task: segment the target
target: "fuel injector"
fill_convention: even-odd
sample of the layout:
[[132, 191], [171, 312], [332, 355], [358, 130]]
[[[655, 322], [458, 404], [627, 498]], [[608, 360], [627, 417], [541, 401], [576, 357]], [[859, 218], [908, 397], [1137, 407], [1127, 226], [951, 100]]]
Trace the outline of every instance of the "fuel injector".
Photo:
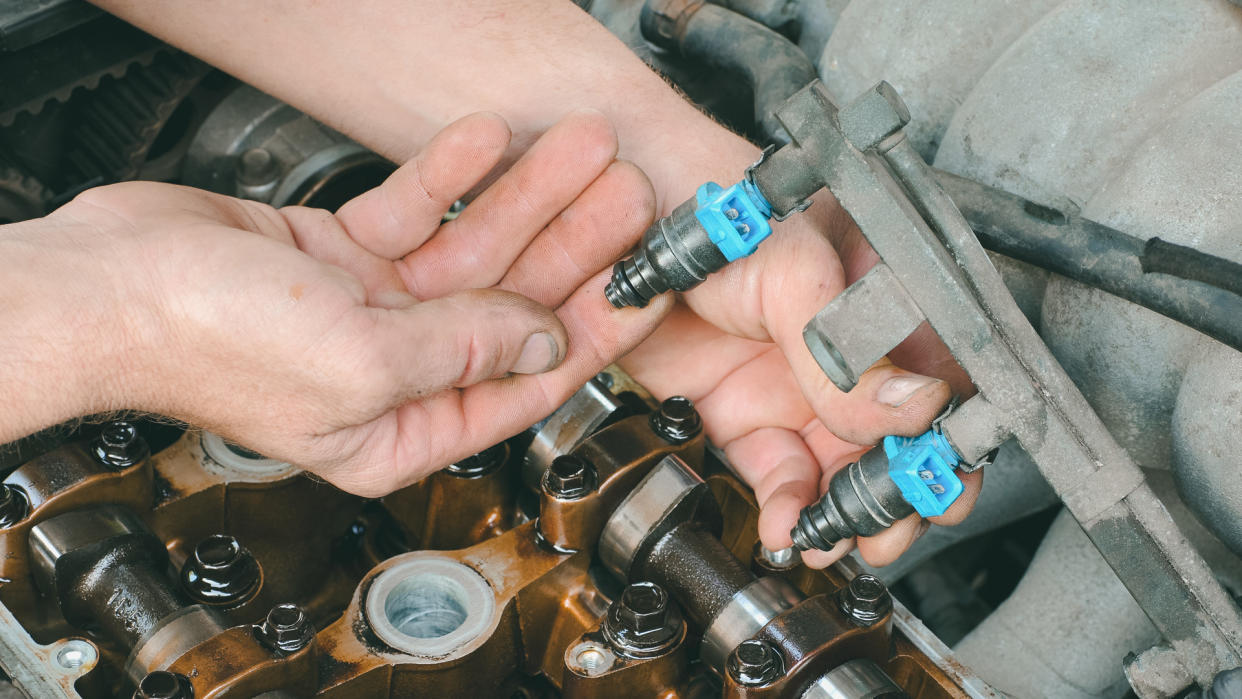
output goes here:
[[686, 291], [704, 281], [708, 275], [735, 260], [749, 255], [773, 232], [768, 219], [773, 218], [773, 209], [753, 181], [752, 166], [741, 181], [726, 189], [711, 181], [701, 186], [693, 197], [676, 208], [670, 215], [655, 222], [645, 233], [637, 252], [614, 266], [612, 277], [605, 290], [606, 297], [615, 308], [645, 307], [653, 298], [669, 290]]
[[[777, 163], [788, 146], [769, 161], [770, 150], [746, 171], [742, 180], [727, 189], [709, 181], [668, 216], [651, 225], [634, 255], [616, 264], [604, 294], [614, 307], [643, 306], [663, 292], [690, 290], [730, 262], [749, 255], [772, 233], [771, 222], [805, 210], [811, 201], [797, 196], [823, 186], [805, 178], [783, 178], [778, 175], [790, 162]], [[943, 414], [933, 429], [917, 437], [890, 436], [831, 478], [828, 490], [819, 501], [803, 509], [791, 534], [796, 548], [830, 550], [835, 543], [849, 537], [875, 535], [915, 511], [926, 518], [943, 514], [964, 490], [956, 471], [964, 461], [937, 427]], [[770, 200], [756, 183], [757, 179], [774, 188]]]
[[815, 503], [803, 508], [791, 534], [795, 547], [801, 550], [815, 549], [828, 550], [839, 541], [854, 536], [871, 536], [888, 528], [897, 520], [916, 512], [925, 517], [942, 515], [963, 491], [963, 485], [955, 471], [962, 463], [962, 459], [939, 430], [934, 428], [915, 438], [888, 436], [876, 447], [863, 454], [860, 459], [833, 475], [826, 493]]

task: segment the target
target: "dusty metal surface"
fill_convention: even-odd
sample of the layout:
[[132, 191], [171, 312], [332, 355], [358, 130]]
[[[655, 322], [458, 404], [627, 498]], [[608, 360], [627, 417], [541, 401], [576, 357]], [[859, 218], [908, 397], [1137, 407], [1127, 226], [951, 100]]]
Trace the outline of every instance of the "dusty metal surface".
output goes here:
[[[980, 392], [942, 424], [945, 434], [967, 461], [972, 461], [1011, 436], [1023, 446], [1156, 625], [1180, 653], [1191, 677], [1207, 683], [1219, 670], [1237, 665], [1242, 626], [1238, 611], [1145, 484], [1141, 473], [1116, 443], [1027, 322], [959, 212], [901, 132], [910, 115], [891, 89], [882, 83], [838, 111], [822, 85], [814, 83], [791, 100], [779, 114], [795, 141], [757, 168], [755, 181], [777, 211], [787, 210], [821, 186], [828, 188], [845, 208], [976, 385]], [[853, 314], [855, 325], [836, 325], [834, 335], [869, 331], [869, 317]], [[888, 335], [875, 348], [905, 339]], [[833, 364], [836, 357], [816, 357]]]
[[[1237, 151], [1241, 14], [1227, 2], [1102, 2], [1051, 0], [1015, 4], [956, 0], [898, 0], [884, 3], [852, 2], [842, 13], [818, 63], [821, 76], [836, 95], [854, 95], [881, 78], [895, 85], [914, 114], [909, 138], [936, 167], [1123, 231], [1142, 240], [1159, 237], [1237, 262], [1242, 260], [1237, 231], [1239, 173]], [[1216, 448], [1236, 428], [1228, 397], [1238, 380], [1236, 353], [1149, 311], [1092, 288], [1003, 258], [992, 258], [1037, 329], [1113, 435], [1141, 467], [1175, 470], [1183, 497], [1201, 520], [1237, 550], [1238, 491]], [[1056, 599], [1024, 596], [1024, 606], [1006, 603], [1006, 622], [973, 649], [994, 648], [1015, 637], [1048, 658], [1063, 650], [1074, 661], [1040, 671], [1052, 683], [1061, 673], [1094, 696], [1119, 696], [1126, 686], [1112, 645], [1088, 642], [1069, 633], [1056, 640], [1037, 630]], [[982, 663], [985, 674], [1015, 691], [1036, 671], [998, 663], [995, 656], [967, 654]], [[1145, 618], [1116, 614], [1098, 620], [1122, 639]], [[1077, 579], [1078, 589], [1114, 589], [1117, 580], [1102, 565], [1103, 576]], [[1111, 667], [1112, 680], [1101, 682], [1094, 668]], [[1216, 550], [1218, 543], [1196, 538], [1199, 551]], [[949, 542], [954, 532], [945, 530], [926, 544]], [[1175, 511], [1185, 508], [1172, 493], [1164, 502]], [[986, 521], [1004, 522], [1006, 510], [997, 510]], [[1066, 556], [1088, 555], [1071, 546]], [[1214, 558], [1215, 573], [1227, 559]]]

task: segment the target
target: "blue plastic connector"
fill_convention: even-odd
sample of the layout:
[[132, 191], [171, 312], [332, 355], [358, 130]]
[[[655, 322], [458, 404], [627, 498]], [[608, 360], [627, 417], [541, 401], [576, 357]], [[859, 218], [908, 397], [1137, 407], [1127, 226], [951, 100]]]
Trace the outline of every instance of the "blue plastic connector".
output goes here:
[[963, 486], [954, 469], [963, 461], [943, 435], [935, 430], [913, 438], [893, 436], [886, 437], [881, 444], [889, 460], [889, 475], [907, 501], [924, 517], [938, 516], [944, 513], [963, 491]]
[[760, 243], [773, 232], [769, 220], [772, 214], [771, 206], [750, 180], [745, 179], [726, 189], [713, 182], [704, 183], [696, 192], [696, 200], [699, 206], [695, 213], [697, 218], [706, 230], [711, 240], [729, 262], [752, 254]]

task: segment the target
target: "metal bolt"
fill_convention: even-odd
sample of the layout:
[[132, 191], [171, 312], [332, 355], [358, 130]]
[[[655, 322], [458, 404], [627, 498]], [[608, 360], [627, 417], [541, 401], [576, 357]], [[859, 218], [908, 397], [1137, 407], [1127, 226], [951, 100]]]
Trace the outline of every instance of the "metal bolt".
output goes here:
[[735, 208], [730, 208], [726, 210], [725, 209], [724, 213], [727, 219], [732, 220], [738, 218], [739, 214], [738, 210]]
[[134, 699], [192, 699], [194, 694], [192, 685], [186, 676], [166, 671], [155, 671], [146, 675], [140, 682], [134, 695]]
[[445, 470], [448, 474], [462, 478], [479, 478], [495, 471], [505, 464], [509, 456], [509, 448], [507, 443], [503, 442], [448, 466]]
[[618, 610], [618, 617], [628, 630], [641, 634], [663, 627], [667, 613], [667, 594], [662, 588], [652, 583], [637, 583], [628, 586], [621, 595]]
[[289, 653], [294, 653], [306, 647], [314, 637], [314, 630], [301, 607], [295, 604], [283, 603], [275, 606], [270, 610], [264, 622], [256, 627], [256, 633], [261, 641], [271, 649]]
[[871, 626], [887, 615], [892, 607], [891, 597], [884, 583], [874, 575], [863, 573], [852, 579], [849, 584], [841, 593], [840, 602], [841, 609], [855, 622], [863, 626]]
[[548, 494], [556, 498], [572, 500], [583, 497], [596, 489], [597, 473], [595, 467], [584, 459], [573, 455], [563, 455], [553, 460], [544, 476], [543, 487]]
[[650, 582], [638, 582], [628, 585], [617, 600], [610, 606], [604, 625], [605, 636], [620, 653], [633, 657], [650, 657], [670, 647], [677, 639], [682, 628], [681, 618], [674, 607], [670, 606], [667, 592], [657, 584]]
[[690, 399], [683, 396], [673, 396], [663, 401], [658, 411], [651, 414], [650, 421], [651, 428], [664, 439], [673, 444], [680, 444], [690, 440], [701, 432], [702, 426], [701, 418]]
[[769, 684], [780, 676], [784, 671], [780, 651], [770, 643], [762, 640], [751, 639], [741, 642], [731, 653], [727, 662], [727, 668], [730, 675], [740, 686], [759, 686]]
[[248, 149], [238, 158], [236, 168], [236, 176], [238, 181], [243, 184], [252, 186], [261, 185], [271, 182], [277, 172], [277, 164], [269, 150], [260, 147]]
[[776, 571], [783, 571], [792, 569], [801, 564], [801, 554], [794, 546], [777, 550], [771, 550], [763, 546], [762, 542], [756, 542], [751, 556], [761, 569]]
[[6, 484], [0, 484], [0, 528], [8, 528], [19, 522], [27, 516], [29, 508], [28, 500], [23, 490], [17, 486]]
[[253, 555], [232, 536], [217, 534], [208, 537], [198, 544], [182, 569], [181, 576], [182, 583], [189, 595], [199, 602], [212, 605], [235, 605], [250, 598], [257, 589], [261, 578], [259, 565]]
[[142, 461], [149, 453], [149, 449], [133, 424], [125, 421], [116, 421], [106, 425], [91, 446], [91, 453], [99, 462], [110, 469], [119, 470], [128, 468]]

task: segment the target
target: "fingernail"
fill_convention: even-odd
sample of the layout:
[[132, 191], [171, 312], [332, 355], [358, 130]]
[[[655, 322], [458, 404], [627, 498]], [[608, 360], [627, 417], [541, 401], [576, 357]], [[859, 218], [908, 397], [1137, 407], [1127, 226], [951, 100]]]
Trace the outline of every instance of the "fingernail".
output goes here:
[[918, 529], [913, 540], [917, 540], [923, 536], [929, 529], [932, 523], [925, 519], [920, 521]]
[[558, 362], [560, 354], [556, 341], [550, 333], [540, 332], [529, 336], [523, 346], [520, 356], [511, 369], [512, 373], [530, 374], [543, 372], [552, 369]]
[[917, 392], [940, 380], [930, 377], [910, 375], [908, 376], [898, 376], [887, 380], [879, 389], [876, 395], [877, 401], [895, 407], [899, 407]]

